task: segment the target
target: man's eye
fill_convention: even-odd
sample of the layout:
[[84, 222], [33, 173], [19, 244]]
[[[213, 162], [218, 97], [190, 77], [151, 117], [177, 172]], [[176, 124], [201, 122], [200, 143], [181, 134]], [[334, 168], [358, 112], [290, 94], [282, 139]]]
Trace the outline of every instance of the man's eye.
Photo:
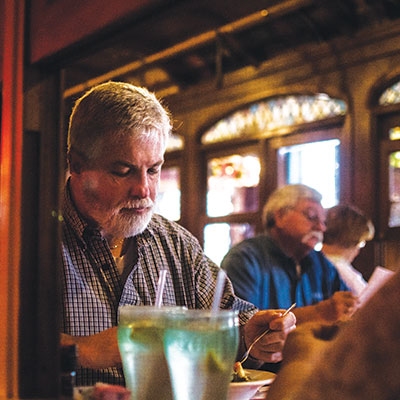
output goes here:
[[160, 172], [160, 168], [158, 167], [156, 168], [150, 168], [148, 171], [149, 174], [151, 175], [155, 175], [159, 173]]
[[128, 176], [131, 170], [128, 168], [122, 168], [124, 169], [113, 170], [112, 173], [114, 175], [120, 177], [124, 177]]

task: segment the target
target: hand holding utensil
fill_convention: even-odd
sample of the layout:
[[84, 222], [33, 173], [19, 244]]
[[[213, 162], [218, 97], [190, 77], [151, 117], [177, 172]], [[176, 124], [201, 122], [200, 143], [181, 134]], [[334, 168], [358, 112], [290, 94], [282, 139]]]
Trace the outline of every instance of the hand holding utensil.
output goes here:
[[[240, 362], [241, 364], [245, 362], [249, 356], [250, 353], [255, 344], [263, 337], [270, 332], [271, 332], [271, 329], [269, 327], [268, 329], [255, 338], [248, 348]], [[285, 311], [282, 315], [282, 317], [286, 316], [296, 305], [296, 303], [293, 303], [289, 308], [285, 310]]]

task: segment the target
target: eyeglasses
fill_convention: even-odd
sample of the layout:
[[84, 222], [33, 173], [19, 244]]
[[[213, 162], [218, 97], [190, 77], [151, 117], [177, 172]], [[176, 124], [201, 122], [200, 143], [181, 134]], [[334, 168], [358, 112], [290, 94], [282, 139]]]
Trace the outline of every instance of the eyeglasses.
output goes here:
[[296, 211], [304, 216], [308, 221], [314, 225], [321, 225], [326, 226], [325, 220], [320, 219], [318, 215], [309, 210], [299, 210], [295, 208], [292, 208], [293, 211]]

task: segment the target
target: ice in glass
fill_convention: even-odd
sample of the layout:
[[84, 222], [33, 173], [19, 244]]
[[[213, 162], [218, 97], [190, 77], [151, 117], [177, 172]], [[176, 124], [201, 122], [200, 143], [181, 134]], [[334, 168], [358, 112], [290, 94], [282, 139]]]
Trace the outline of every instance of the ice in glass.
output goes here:
[[230, 380], [239, 342], [238, 323], [237, 313], [232, 311], [220, 311], [213, 315], [209, 311], [195, 310], [188, 310], [184, 313], [173, 315], [174, 322], [164, 333], [164, 343], [166, 356], [171, 378], [174, 400], [226, 400]]
[[238, 312], [225, 310], [213, 313], [208, 310], [190, 310], [180, 307], [124, 306], [119, 309], [118, 341], [127, 388], [131, 390], [133, 400], [226, 400], [230, 380], [239, 342], [238, 321]]
[[118, 343], [121, 355], [125, 379], [127, 388], [131, 391], [131, 400], [173, 400], [168, 368], [164, 354], [164, 347], [163, 342], [164, 334], [168, 321], [169, 314], [173, 314], [180, 307], [170, 307], [157, 308], [153, 306], [124, 306], [119, 308], [118, 339]]

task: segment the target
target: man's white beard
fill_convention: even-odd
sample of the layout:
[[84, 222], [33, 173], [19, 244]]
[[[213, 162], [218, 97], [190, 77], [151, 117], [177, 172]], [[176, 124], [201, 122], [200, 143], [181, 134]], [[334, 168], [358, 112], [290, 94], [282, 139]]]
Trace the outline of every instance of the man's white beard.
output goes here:
[[113, 216], [103, 227], [107, 234], [111, 235], [115, 237], [123, 237], [125, 238], [135, 236], [143, 232], [146, 228], [152, 218], [154, 206], [145, 211], [143, 214], [127, 214], [119, 213]]

